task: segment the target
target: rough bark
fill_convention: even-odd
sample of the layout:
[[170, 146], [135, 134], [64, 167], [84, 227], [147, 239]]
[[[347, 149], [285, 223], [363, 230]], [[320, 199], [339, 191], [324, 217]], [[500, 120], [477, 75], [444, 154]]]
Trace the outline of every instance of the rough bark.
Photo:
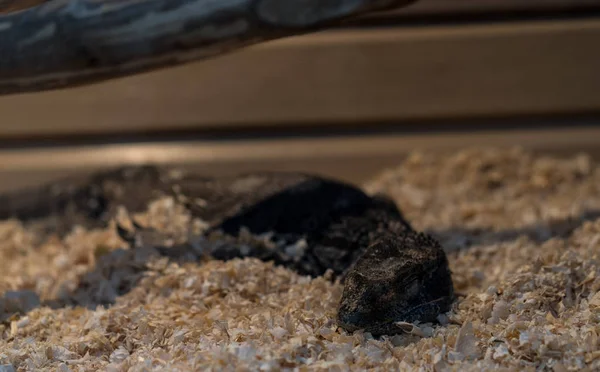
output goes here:
[[[49, 0], [34, 0], [21, 3], [4, 0], [0, 5], [0, 94], [11, 94], [81, 85], [169, 66], [218, 55], [256, 43], [331, 27], [345, 19], [371, 11], [406, 5], [413, 0]], [[42, 3], [32, 6], [32, 2]]]

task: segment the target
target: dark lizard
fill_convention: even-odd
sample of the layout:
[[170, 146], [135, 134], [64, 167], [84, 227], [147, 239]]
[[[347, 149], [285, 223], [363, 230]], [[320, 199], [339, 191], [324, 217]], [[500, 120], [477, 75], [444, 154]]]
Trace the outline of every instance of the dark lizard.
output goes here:
[[[438, 315], [449, 310], [454, 298], [451, 276], [446, 256], [441, 246], [432, 238], [413, 229], [392, 201], [383, 196], [369, 196], [356, 187], [334, 180], [298, 173], [256, 173], [216, 178], [203, 177], [187, 172], [175, 172], [171, 169], [148, 166], [122, 168], [55, 182], [40, 188], [19, 191], [0, 196], [0, 219], [15, 217], [26, 223], [51, 216], [60, 223], [54, 226], [60, 234], [66, 232], [75, 224], [90, 227], [106, 226], [121, 205], [131, 213], [143, 211], [151, 201], [161, 196], [172, 196], [184, 204], [193, 217], [200, 218], [208, 224], [207, 234], [217, 231], [231, 238], [237, 237], [243, 227], [256, 235], [272, 232], [275, 240], [293, 242], [304, 238], [307, 247], [302, 251], [290, 254], [283, 251], [227, 245], [212, 251], [211, 255], [218, 259], [252, 256], [275, 263], [314, 277], [331, 272], [331, 279], [340, 278], [345, 285], [336, 318], [340, 327], [349, 331], [362, 329], [375, 335], [392, 334], [403, 331], [397, 322], [435, 322]], [[123, 229], [122, 236], [129, 238]]]

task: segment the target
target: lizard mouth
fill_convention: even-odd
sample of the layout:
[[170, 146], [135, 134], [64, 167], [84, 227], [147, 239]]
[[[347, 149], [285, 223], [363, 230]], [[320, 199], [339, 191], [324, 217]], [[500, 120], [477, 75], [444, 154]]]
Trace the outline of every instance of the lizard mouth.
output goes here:
[[372, 314], [358, 312], [339, 309], [337, 322], [340, 327], [350, 333], [360, 330], [371, 333], [373, 336], [388, 335], [404, 333], [405, 329], [398, 324], [402, 322], [411, 323], [416, 321], [437, 323], [437, 315], [444, 309], [448, 308], [454, 300], [454, 296], [444, 296], [434, 300], [418, 305], [401, 312], [401, 314], [395, 316], [391, 319], [383, 319], [380, 317], [376, 317]]

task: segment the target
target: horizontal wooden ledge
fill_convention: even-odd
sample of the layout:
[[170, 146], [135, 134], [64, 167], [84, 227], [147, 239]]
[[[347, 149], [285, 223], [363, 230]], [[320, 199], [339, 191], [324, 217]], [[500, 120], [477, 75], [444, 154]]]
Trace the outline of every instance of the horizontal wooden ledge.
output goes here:
[[474, 133], [445, 133], [357, 136], [340, 136], [331, 138], [235, 141], [189, 141], [166, 143], [150, 142], [146, 143], [56, 147], [0, 150], [0, 192], [36, 185], [77, 172], [88, 172], [108, 167], [151, 163], [158, 164], [176, 164], [189, 166], [207, 175], [220, 175], [261, 170], [298, 171], [319, 174], [358, 184], [367, 181], [383, 170], [398, 165], [404, 156], [414, 150], [441, 151], [455, 151], [468, 147], [504, 147], [521, 146], [532, 151], [570, 156], [584, 152], [600, 160], [600, 127], [574, 127], [569, 129], [536, 130], [486, 131]]
[[225, 164], [242, 161], [259, 163], [274, 160], [280, 162], [299, 160], [305, 161], [327, 159], [342, 159], [352, 157], [394, 156], [416, 150], [453, 150], [474, 146], [484, 147], [488, 146], [501, 147], [521, 146], [534, 150], [556, 152], [571, 152], [587, 151], [595, 155], [600, 154], [600, 125], [556, 129], [498, 130], [468, 133], [415, 133], [362, 135], [358, 136], [344, 135], [315, 138], [295, 138], [207, 141], [150, 142], [95, 145], [8, 149], [0, 150], [0, 171], [30, 171], [54, 169], [70, 169], [108, 167], [126, 164]]

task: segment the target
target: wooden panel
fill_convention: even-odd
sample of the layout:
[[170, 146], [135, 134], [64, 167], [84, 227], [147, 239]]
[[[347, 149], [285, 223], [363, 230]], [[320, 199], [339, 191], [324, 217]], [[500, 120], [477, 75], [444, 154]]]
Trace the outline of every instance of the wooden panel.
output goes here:
[[0, 137], [136, 132], [249, 126], [282, 127], [291, 124], [320, 125], [326, 122], [335, 123], [420, 120], [477, 117], [588, 112], [600, 111], [600, 75], [597, 71], [600, 64], [600, 20], [588, 20], [415, 28], [399, 28], [328, 32], [269, 43], [208, 61], [82, 88], [53, 92], [4, 97], [0, 99]]

